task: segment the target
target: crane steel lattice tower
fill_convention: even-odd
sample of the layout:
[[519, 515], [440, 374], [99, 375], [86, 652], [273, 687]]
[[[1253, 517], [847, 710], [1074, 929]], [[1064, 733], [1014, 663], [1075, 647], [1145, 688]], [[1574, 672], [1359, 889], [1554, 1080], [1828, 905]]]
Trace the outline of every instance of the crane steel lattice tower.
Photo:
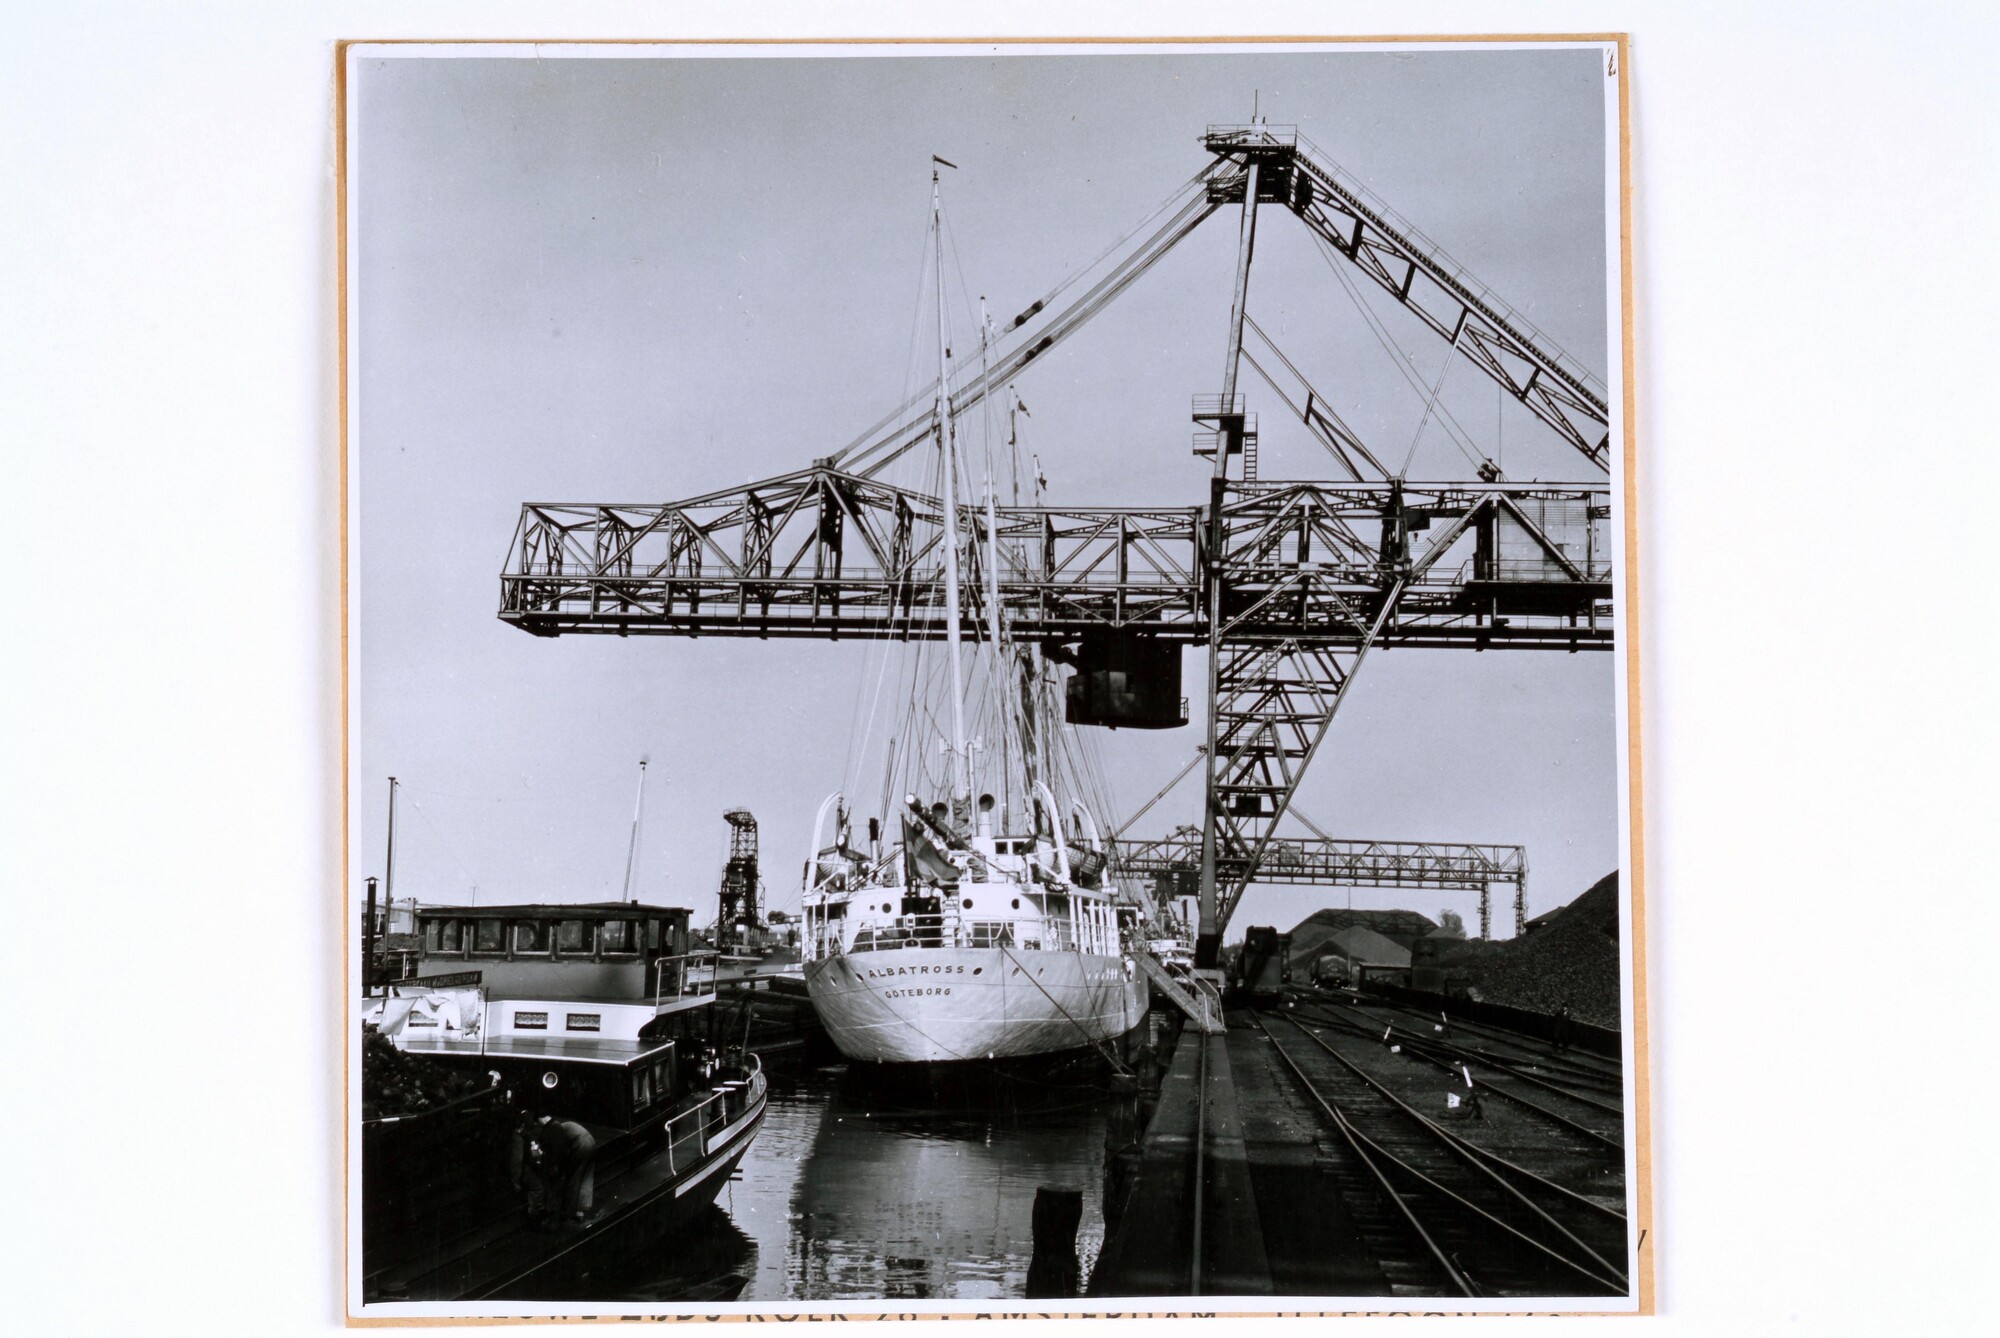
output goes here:
[[750, 934], [761, 926], [759, 901], [758, 830], [756, 818], [745, 808], [732, 808], [722, 815], [731, 827], [729, 850], [720, 887], [717, 932], [717, 948], [744, 947]]

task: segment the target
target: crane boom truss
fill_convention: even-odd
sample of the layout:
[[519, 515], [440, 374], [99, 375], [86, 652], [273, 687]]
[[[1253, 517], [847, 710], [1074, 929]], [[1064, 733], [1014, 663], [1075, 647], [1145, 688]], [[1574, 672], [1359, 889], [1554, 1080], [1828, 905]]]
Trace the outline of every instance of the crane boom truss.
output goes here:
[[[523, 506], [501, 579], [501, 619], [540, 636], [582, 633], [943, 640], [942, 513], [935, 497], [819, 466], [759, 483], [668, 504], [530, 504]], [[1224, 489], [1221, 560], [1223, 648], [1357, 646], [1399, 582], [1403, 591], [1375, 640], [1384, 645], [1585, 649], [1609, 645], [1611, 572], [1598, 529], [1610, 512], [1603, 484], [1231, 482]], [[987, 545], [985, 514], [967, 510], [965, 635], [982, 634], [986, 552], [1000, 554], [996, 587], [1012, 635], [1024, 640], [1060, 640], [1107, 628], [1138, 630], [1180, 645], [1212, 642], [1205, 597], [1211, 529], [1202, 508], [996, 506], [996, 545]]]
[[1609, 469], [1608, 394], [1593, 373], [1382, 202], [1354, 177], [1296, 133], [1296, 126], [1209, 126], [1203, 143], [1219, 160], [1243, 164], [1244, 171], [1208, 178], [1209, 199], [1219, 204], [1243, 201], [1251, 163], [1259, 167], [1258, 200], [1284, 204], [1315, 234], [1452, 346], [1600, 469]]

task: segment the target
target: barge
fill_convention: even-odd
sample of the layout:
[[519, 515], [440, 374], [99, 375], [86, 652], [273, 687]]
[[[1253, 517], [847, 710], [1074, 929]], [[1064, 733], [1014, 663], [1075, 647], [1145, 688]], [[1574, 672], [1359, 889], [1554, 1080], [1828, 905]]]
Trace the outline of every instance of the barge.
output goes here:
[[[688, 910], [623, 902], [425, 908], [419, 911], [420, 974], [363, 1000], [360, 1021], [378, 1054], [390, 1045], [406, 1065], [450, 1077], [439, 1089], [419, 1083], [398, 1109], [364, 1075], [361, 1141], [363, 1297], [373, 1302], [561, 1298], [608, 1235], [638, 1232], [664, 1239], [708, 1208], [752, 1142], [765, 1115], [768, 1088], [761, 1064], [717, 1014], [712, 955], [690, 949]], [[543, 1143], [567, 1145], [568, 1159], [538, 1175]]]

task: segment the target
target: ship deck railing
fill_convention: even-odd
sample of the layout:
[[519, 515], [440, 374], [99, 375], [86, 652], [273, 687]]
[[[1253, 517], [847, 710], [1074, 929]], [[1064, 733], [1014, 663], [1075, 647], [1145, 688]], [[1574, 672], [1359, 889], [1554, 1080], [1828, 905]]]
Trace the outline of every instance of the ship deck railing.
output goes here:
[[[714, 992], [715, 967], [719, 954], [712, 949], [660, 957], [653, 962], [656, 984], [654, 1003], [657, 1010], [682, 1001], [691, 1001]], [[705, 979], [698, 974], [705, 964], [709, 973]]]
[[697, 1161], [711, 1150], [710, 1139], [737, 1120], [753, 1105], [761, 1083], [762, 1065], [756, 1055], [750, 1053], [744, 1061], [750, 1075], [747, 1079], [722, 1081], [694, 1105], [667, 1120], [663, 1127], [670, 1172], [678, 1172], [682, 1165]]
[[1114, 923], [1100, 927], [1085, 926], [1080, 934], [1076, 925], [1046, 920], [1008, 920], [945, 913], [937, 917], [912, 915], [901, 917], [902, 924], [865, 925], [848, 942], [842, 930], [843, 921], [828, 922], [805, 937], [802, 943], [814, 958], [870, 952], [921, 948], [981, 949], [1006, 948], [1024, 951], [1081, 951], [1110, 956], [1119, 954], [1123, 947]]

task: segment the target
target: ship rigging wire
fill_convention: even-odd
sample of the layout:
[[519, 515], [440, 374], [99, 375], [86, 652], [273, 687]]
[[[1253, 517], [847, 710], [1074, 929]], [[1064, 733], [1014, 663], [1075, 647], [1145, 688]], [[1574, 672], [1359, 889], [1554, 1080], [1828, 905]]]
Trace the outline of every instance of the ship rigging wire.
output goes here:
[[[1428, 398], [1423, 380], [1412, 359], [1386, 325], [1347, 272], [1350, 262], [1314, 230], [1311, 239], [1343, 290], [1406, 383], [1421, 397]], [[1451, 440], [1475, 467], [1481, 463], [1482, 457], [1470, 434], [1446, 406], [1440, 406], [1439, 418]], [[1455, 346], [1450, 356], [1457, 357]]]
[[[959, 418], [953, 444], [960, 457], [951, 498], [946, 500], [942, 452], [892, 453], [869, 468], [894, 468], [907, 458], [922, 461], [900, 481], [959, 508], [965, 518], [963, 594], [975, 652], [973, 671], [965, 685], [971, 740], [975, 740], [987, 781], [978, 789], [998, 793], [1004, 823], [1018, 823], [1027, 814], [1027, 780], [1017, 786], [1014, 767], [1027, 764], [1030, 707], [1052, 727], [1031, 733], [1040, 754], [1039, 769], [1052, 788], [1107, 814], [1113, 791], [1097, 753], [1060, 724], [1060, 695], [1038, 655], [994, 637], [985, 577], [1008, 564], [1008, 555], [973, 496], [972, 457], [977, 456], [988, 488], [996, 488], [1001, 474], [991, 396], [979, 395], [978, 447], [971, 450], [966, 418]], [[941, 668], [922, 644], [884, 641], [874, 655], [876, 663], [858, 679], [850, 712], [848, 761], [842, 793], [852, 793], [867, 770], [882, 725], [893, 720], [881, 761], [882, 793], [936, 793], [949, 781], [930, 752], [914, 741], [942, 731], [933, 700], [942, 683]], [[949, 313], [975, 309], [960, 250], [949, 217], [941, 217], [926, 234], [916, 306], [920, 315], [927, 293]], [[978, 370], [968, 367], [975, 359], [955, 359], [980, 386], [1013, 385], [993, 372], [990, 327], [980, 303]], [[1008, 470], [1019, 486], [1020, 452], [1016, 403], [1009, 402]], [[1085, 295], [1088, 305], [1061, 314], [1081, 320], [1112, 297], [1101, 283]], [[916, 380], [920, 320], [913, 320], [905, 390]], [[937, 381], [927, 387], [934, 406], [928, 423], [913, 424], [913, 445], [926, 427], [935, 440]], [[884, 712], [893, 681], [903, 704], [891, 717]], [[1066, 839], [1064, 814], [1048, 814], [1056, 839]], [[1130, 282], [1129, 257], [1106, 278]], [[906, 627], [914, 621], [915, 609], [895, 613], [892, 622]], [[959, 302], [950, 301], [948, 274], [959, 281]], [[954, 397], [954, 409], [972, 407], [962, 391]], [[1025, 690], [1013, 679], [1016, 671], [1029, 675]], [[1185, 222], [1188, 211], [1184, 205], [1175, 222]], [[1056, 291], [1075, 286], [1075, 274]]]
[[[1212, 164], [1201, 169], [1175, 188], [1144, 218], [1107, 246], [1083, 266], [1073, 270], [1036, 303], [1025, 309], [1023, 314], [1045, 310], [1084, 277], [1121, 249], [1184, 195], [1205, 182], [1214, 169]], [[936, 397], [933, 382], [920, 391], [908, 394], [898, 406], [859, 433], [832, 456], [837, 462], [870, 444], [881, 434]], [[1011, 333], [1027, 323], [1018, 317]], [[925, 245], [929, 246], [929, 220], [925, 225]]]
[[[1220, 206], [1198, 198], [1191, 200], [1135, 252], [1116, 266], [1072, 304], [1055, 315], [1047, 325], [1039, 326], [1041, 338], [1031, 343], [1024, 337], [1018, 346], [997, 362], [989, 375], [971, 378], [971, 384], [962, 384], [951, 398], [953, 413], [963, 412], [1072, 334], [1118, 296]], [[850, 472], [869, 477], [921, 444], [932, 430], [928, 421], [920, 417], [876, 438], [857, 451], [851, 446], [831, 458]], [[888, 421], [895, 422], [907, 417], [912, 405], [900, 410]], [[929, 388], [934, 398], [936, 384]]]

